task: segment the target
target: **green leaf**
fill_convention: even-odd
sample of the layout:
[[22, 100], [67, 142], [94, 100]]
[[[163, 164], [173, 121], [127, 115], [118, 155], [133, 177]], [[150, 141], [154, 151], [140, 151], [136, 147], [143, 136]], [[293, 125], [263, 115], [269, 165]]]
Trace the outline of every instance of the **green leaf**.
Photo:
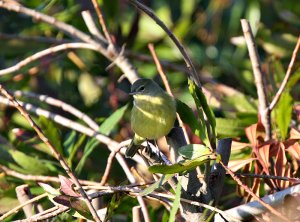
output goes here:
[[[203, 93], [196, 85], [193, 81], [189, 79], [188, 83], [189, 85], [189, 90], [191, 94], [194, 99], [198, 112], [198, 115], [200, 119], [200, 123], [205, 129], [205, 134], [207, 138], [206, 137], [204, 144], [210, 147], [211, 145], [209, 137], [210, 138], [212, 138], [215, 145], [216, 141], [216, 133], [215, 131], [216, 123], [215, 119], [214, 114], [208, 105], [204, 94]], [[209, 124], [210, 124], [211, 130], [207, 128], [206, 122], [204, 116], [206, 116]], [[210, 132], [213, 134], [209, 136]]]
[[74, 130], [70, 132], [66, 137], [63, 143], [63, 145], [66, 155], [67, 158], [68, 156], [69, 158], [70, 154], [74, 148], [74, 146], [76, 142], [77, 138], [77, 134]]
[[0, 141], [3, 140], [3, 142], [0, 142], [0, 163], [4, 165], [6, 165], [8, 163], [13, 163], [15, 162], [12, 156], [9, 152], [9, 151], [14, 148], [9, 144], [9, 142], [5, 140], [5, 139], [1, 137], [3, 136], [0, 136]]
[[105, 217], [104, 222], [109, 221], [111, 221], [112, 218], [115, 212], [115, 211], [119, 206], [121, 202], [120, 193], [115, 193], [112, 197], [109, 202], [109, 205], [108, 205]]
[[298, 70], [293, 73], [293, 74], [289, 79], [288, 84], [287, 82], [287, 87], [285, 88], [290, 89], [293, 87], [299, 82], [300, 78], [300, 71], [298, 68]]
[[256, 35], [257, 31], [257, 25], [260, 21], [261, 13], [261, 9], [260, 5], [259, 0], [254, 0], [250, 1], [246, 11], [246, 15], [247, 21], [248, 19], [252, 28], [252, 32], [254, 33], [254, 37]]
[[216, 118], [217, 124], [216, 130], [218, 135], [223, 138], [226, 137], [236, 137], [245, 135], [245, 128], [250, 125], [248, 120], [238, 119], [237, 118], [233, 119], [220, 118]]
[[169, 222], [173, 222], [176, 221], [176, 215], [180, 205], [181, 189], [181, 178], [178, 182], [175, 192], [175, 198], [173, 202], [173, 205], [171, 209], [170, 214]]
[[169, 218], [169, 211], [168, 210], [164, 210], [162, 217], [161, 222], [167, 222]]
[[275, 116], [276, 122], [279, 128], [282, 140], [286, 139], [288, 134], [288, 129], [291, 121], [292, 115], [293, 104], [293, 100], [289, 92], [288, 91], [284, 91], [282, 94], [280, 99], [276, 107], [275, 108]]
[[26, 154], [17, 150], [8, 150], [14, 160], [27, 174], [42, 175], [46, 175], [49, 173], [49, 169], [47, 165], [50, 163], [45, 164], [47, 163], [46, 162], [39, 159], [31, 156], [28, 154]]
[[101, 88], [96, 82], [94, 76], [91, 75], [91, 74], [84, 72], [86, 73], [81, 73], [78, 80], [78, 89], [83, 100], [85, 105], [88, 106], [94, 105], [94, 104], [98, 102], [102, 94], [103, 93]]
[[82, 134], [78, 139], [77, 132], [75, 131], [71, 131], [71, 132], [67, 137], [63, 144], [67, 159], [69, 166], [72, 167], [72, 162], [78, 150], [84, 141], [86, 137], [86, 135]]
[[241, 93], [237, 93], [232, 96], [227, 96], [229, 97], [224, 98], [224, 103], [234, 107], [238, 112], [256, 113], [257, 113], [257, 107], [255, 103], [250, 101], [250, 98], [249, 98]]
[[72, 208], [86, 219], [91, 220], [93, 220], [93, 217], [85, 201], [79, 198], [71, 197], [69, 198], [71, 207]]
[[39, 124], [43, 132], [50, 142], [60, 154], [64, 156], [63, 148], [62, 146], [60, 133], [55, 124], [44, 116], [40, 116], [39, 119]]
[[211, 126], [213, 130], [214, 133], [215, 131], [216, 123], [215, 116], [212, 110], [209, 106], [207, 102], [206, 98], [203, 92], [197, 87], [196, 86], [194, 82], [193, 83], [195, 87], [195, 91], [198, 98], [205, 114], [206, 115]]
[[167, 175], [163, 175], [160, 179], [160, 180], [157, 181], [145, 189], [139, 194], [142, 196], [144, 196], [149, 194], [153, 192], [154, 190], [159, 188], [170, 179], [173, 175], [174, 174], [165, 174]]
[[216, 163], [220, 163], [220, 162], [222, 159], [220, 154], [217, 154]]
[[264, 41], [259, 42], [267, 53], [280, 58], [285, 57], [290, 57], [293, 50], [296, 44], [298, 37], [292, 35], [288, 33], [274, 33], [270, 30], [267, 30], [268, 34], [264, 36], [263, 35]]
[[38, 184], [39, 184], [42, 189], [46, 192], [50, 201], [55, 205], [57, 205], [57, 202], [53, 199], [56, 197], [61, 195], [60, 191], [47, 184], [39, 182]]
[[[4, 212], [7, 212], [12, 209], [19, 205], [20, 205], [20, 203], [18, 199], [17, 198], [13, 198], [11, 197], [6, 193], [1, 193], [2, 196], [1, 196], [0, 200], [1, 214], [4, 214]], [[5, 220], [8, 221], [13, 221], [11, 220]]]
[[187, 159], [194, 159], [199, 157], [203, 155], [210, 154], [211, 154], [211, 152], [209, 148], [204, 145], [200, 144], [190, 144], [180, 147], [178, 151], [180, 155]]
[[117, 124], [123, 116], [128, 107], [128, 104], [126, 104], [126, 105], [118, 109], [111, 115], [107, 118], [106, 119], [101, 125], [99, 129], [99, 132], [103, 134], [108, 136], [113, 129]]
[[170, 174], [181, 173], [179, 172], [188, 171], [194, 169], [198, 166], [199, 166], [213, 159], [215, 159], [215, 157], [211, 155], [204, 155], [195, 159], [189, 160], [185, 160], [175, 164], [171, 165], [154, 165], [149, 167], [148, 170], [153, 173]]
[[83, 155], [75, 169], [75, 172], [79, 175], [82, 170], [84, 165], [88, 157], [100, 142], [96, 139], [95, 138], [91, 138], [87, 143], [84, 149]]
[[198, 136], [204, 144], [210, 144], [208, 138], [206, 128], [204, 123], [204, 125], [199, 123], [198, 119], [197, 119], [192, 110], [189, 106], [179, 100], [176, 100], [177, 108], [176, 106], [177, 112], [184, 123], [188, 125], [196, 136]]
[[79, 198], [80, 197], [76, 197], [65, 195], [58, 195], [54, 197], [53, 196], [53, 201], [55, 201], [56, 206], [57, 204], [57, 203], [68, 207], [76, 211], [75, 214], [73, 210], [69, 212], [73, 215], [72, 216], [89, 220], [93, 220], [92, 214], [91, 214], [87, 205], [85, 201], [84, 200]]

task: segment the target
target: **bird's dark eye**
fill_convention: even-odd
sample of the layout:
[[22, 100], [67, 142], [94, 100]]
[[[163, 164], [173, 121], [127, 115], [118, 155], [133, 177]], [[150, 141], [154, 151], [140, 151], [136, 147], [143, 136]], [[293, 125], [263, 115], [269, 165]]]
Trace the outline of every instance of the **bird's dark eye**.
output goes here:
[[138, 88], [139, 93], [140, 92], [144, 91], [145, 87], [143, 86], [142, 86]]

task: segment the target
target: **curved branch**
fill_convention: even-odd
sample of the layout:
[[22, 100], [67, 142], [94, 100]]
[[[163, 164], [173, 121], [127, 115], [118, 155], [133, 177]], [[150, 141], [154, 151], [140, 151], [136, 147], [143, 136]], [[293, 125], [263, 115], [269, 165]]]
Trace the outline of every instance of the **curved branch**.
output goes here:
[[0, 85], [0, 91], [2, 95], [4, 95], [21, 114], [35, 131], [41, 140], [42, 140], [52, 153], [54, 157], [58, 160], [60, 164], [68, 175], [73, 181], [79, 192], [84, 199], [90, 211], [93, 216], [93, 219], [97, 222], [101, 222], [101, 220], [92, 204], [88, 197], [86, 193], [83, 189], [78, 179], [73, 172], [69, 166], [66, 161], [49, 140], [45, 135], [40, 128], [33, 120], [29, 114], [24, 108], [24, 107], [17, 102], [18, 101], [4, 89], [2, 85]]
[[137, 7], [137, 8], [145, 13], [159, 25], [166, 33], [174, 43], [179, 50], [182, 55], [188, 69], [190, 78], [195, 82], [200, 89], [201, 89], [201, 84], [199, 76], [188, 54], [183, 46], [177, 38], [169, 29], [160, 18], [156, 16], [154, 12], [149, 8], [143, 4], [136, 0], [129, 0], [131, 4]]
[[287, 70], [286, 74], [282, 83], [279, 89], [269, 106], [270, 113], [272, 111], [278, 102], [283, 92], [284, 91], [287, 84], [292, 71], [292, 69], [294, 65], [296, 59], [300, 46], [300, 35], [299, 35], [297, 43], [294, 49], [292, 57]]
[[90, 49], [96, 51], [98, 51], [96, 47], [90, 44], [86, 43], [76, 42], [78, 43], [67, 43], [59, 45], [52, 47], [46, 49], [36, 53], [32, 55], [21, 61], [15, 65], [5, 69], [0, 70], [0, 76], [6, 75], [7, 74], [12, 73], [19, 70], [23, 67], [30, 63], [39, 59], [47, 55], [58, 52], [63, 50], [76, 49], [81, 48], [86, 49]]
[[138, 79], [138, 75], [135, 69], [123, 55], [119, 55], [119, 50], [116, 50], [116, 47], [110, 47], [104, 42], [98, 39], [97, 41], [90, 36], [79, 30], [70, 25], [63, 22], [59, 21], [53, 17], [44, 14], [17, 4], [13, 4], [9, 2], [1, 0], [0, 3], [0, 8], [4, 8], [8, 10], [17, 12], [31, 17], [38, 21], [42, 21], [54, 27], [63, 32], [72, 38], [77, 39], [89, 44], [93, 45], [96, 49], [99, 52], [108, 59], [113, 62], [123, 71], [125, 75], [131, 83]]
[[18, 90], [18, 91], [13, 92], [14, 96], [18, 97], [23, 96], [37, 99], [50, 105], [55, 106], [60, 108], [64, 111], [68, 112], [84, 122], [91, 128], [95, 131], [98, 131], [99, 127], [99, 125], [87, 115], [82, 112], [76, 108], [62, 101], [46, 95], [41, 95], [30, 92], [25, 92]]

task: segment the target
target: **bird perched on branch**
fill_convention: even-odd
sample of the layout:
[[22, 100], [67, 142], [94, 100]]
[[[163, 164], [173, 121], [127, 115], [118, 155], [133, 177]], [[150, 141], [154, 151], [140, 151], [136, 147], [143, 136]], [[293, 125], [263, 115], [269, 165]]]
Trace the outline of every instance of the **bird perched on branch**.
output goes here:
[[133, 139], [131, 143], [127, 149], [125, 153], [126, 157], [133, 157], [136, 153], [143, 142], [147, 140], [155, 140], [167, 135], [173, 127], [176, 117], [176, 103], [174, 98], [168, 94], [157, 84], [153, 80], [149, 79], [139, 79], [132, 84], [130, 95], [133, 95], [134, 100], [131, 115], [131, 127], [135, 134]]

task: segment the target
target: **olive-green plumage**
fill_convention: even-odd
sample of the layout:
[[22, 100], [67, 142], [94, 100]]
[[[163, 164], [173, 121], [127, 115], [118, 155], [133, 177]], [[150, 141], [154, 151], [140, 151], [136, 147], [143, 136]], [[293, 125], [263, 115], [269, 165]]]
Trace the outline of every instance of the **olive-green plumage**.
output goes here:
[[133, 157], [142, 143], [146, 140], [158, 139], [168, 134], [172, 128], [174, 124], [176, 117], [176, 104], [174, 98], [168, 94], [156, 84], [153, 80], [147, 79], [139, 79], [132, 85], [130, 94], [134, 96], [134, 104], [132, 109], [131, 118], [131, 123], [132, 129], [135, 133], [134, 137], [126, 152], [126, 157]]

